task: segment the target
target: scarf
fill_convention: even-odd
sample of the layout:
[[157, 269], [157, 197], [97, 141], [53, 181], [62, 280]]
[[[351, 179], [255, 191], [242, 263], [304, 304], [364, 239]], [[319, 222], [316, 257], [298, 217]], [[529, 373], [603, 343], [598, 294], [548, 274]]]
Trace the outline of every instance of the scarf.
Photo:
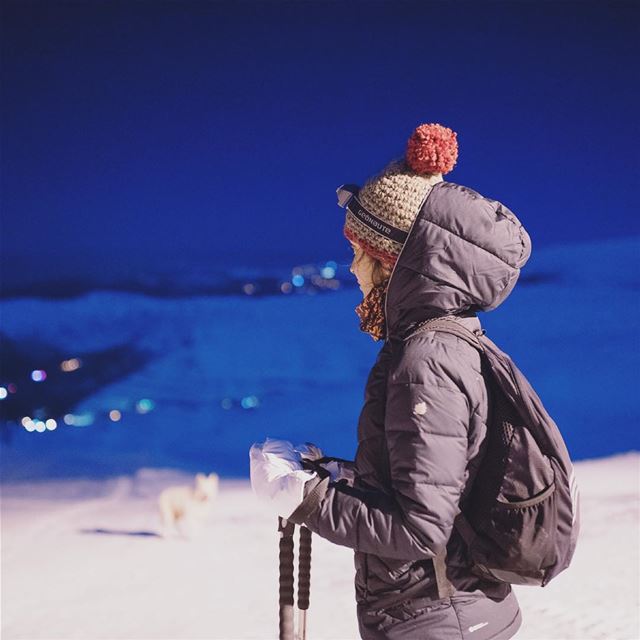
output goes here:
[[360, 303], [356, 306], [355, 311], [360, 320], [360, 330], [370, 334], [375, 341], [385, 339], [385, 320], [384, 309], [386, 293], [386, 288], [388, 283], [388, 279], [382, 283], [373, 287]]

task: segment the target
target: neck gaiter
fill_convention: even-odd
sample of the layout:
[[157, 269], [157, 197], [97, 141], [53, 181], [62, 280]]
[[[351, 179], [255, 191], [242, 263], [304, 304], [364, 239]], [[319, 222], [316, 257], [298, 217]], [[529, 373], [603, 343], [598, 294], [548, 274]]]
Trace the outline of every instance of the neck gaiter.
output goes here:
[[388, 283], [388, 279], [382, 283], [373, 287], [360, 303], [356, 306], [355, 311], [360, 320], [360, 330], [371, 335], [373, 339], [377, 341], [385, 338], [385, 320], [384, 309], [386, 293], [386, 288]]

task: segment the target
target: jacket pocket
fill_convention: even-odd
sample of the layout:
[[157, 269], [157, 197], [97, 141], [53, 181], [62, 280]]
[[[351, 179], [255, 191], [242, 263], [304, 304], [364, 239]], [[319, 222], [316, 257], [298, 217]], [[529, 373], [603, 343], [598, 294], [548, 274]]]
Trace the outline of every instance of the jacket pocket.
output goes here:
[[402, 559], [390, 558], [378, 556], [378, 558], [383, 566], [388, 576], [393, 579], [397, 579], [408, 572], [411, 568], [413, 564], [413, 561], [407, 561]]
[[494, 539], [502, 548], [511, 570], [535, 576], [555, 560], [556, 509], [555, 485], [553, 482], [540, 493], [524, 500], [504, 502], [497, 500], [489, 513], [494, 526]]
[[426, 624], [429, 618], [434, 616], [441, 621], [441, 614], [436, 612], [451, 608], [451, 602], [449, 598], [438, 600], [432, 600], [427, 603], [423, 598], [413, 600], [408, 599], [398, 604], [376, 610], [371, 614], [376, 617], [376, 630], [383, 631], [392, 627], [413, 620], [417, 621], [423, 619]]
[[367, 591], [369, 595], [375, 598], [393, 589], [401, 588], [410, 576], [413, 562], [402, 559], [383, 557], [376, 554], [367, 554]]

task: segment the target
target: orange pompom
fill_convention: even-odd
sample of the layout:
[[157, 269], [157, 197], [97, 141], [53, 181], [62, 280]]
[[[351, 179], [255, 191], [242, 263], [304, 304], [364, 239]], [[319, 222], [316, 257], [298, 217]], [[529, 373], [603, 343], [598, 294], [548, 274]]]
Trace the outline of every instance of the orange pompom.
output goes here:
[[407, 143], [406, 160], [412, 170], [419, 174], [432, 174], [436, 173], [445, 174], [451, 171], [456, 164], [458, 153], [457, 134], [449, 128], [435, 123], [419, 125], [412, 134]]

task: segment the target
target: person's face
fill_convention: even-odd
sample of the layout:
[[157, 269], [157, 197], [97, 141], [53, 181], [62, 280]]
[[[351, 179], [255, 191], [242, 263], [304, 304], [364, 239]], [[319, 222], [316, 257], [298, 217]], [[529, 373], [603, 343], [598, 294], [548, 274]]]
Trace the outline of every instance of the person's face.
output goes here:
[[367, 253], [363, 251], [360, 245], [350, 241], [354, 254], [352, 262], [349, 270], [355, 275], [364, 298], [366, 297], [373, 287], [372, 273], [374, 261]]

